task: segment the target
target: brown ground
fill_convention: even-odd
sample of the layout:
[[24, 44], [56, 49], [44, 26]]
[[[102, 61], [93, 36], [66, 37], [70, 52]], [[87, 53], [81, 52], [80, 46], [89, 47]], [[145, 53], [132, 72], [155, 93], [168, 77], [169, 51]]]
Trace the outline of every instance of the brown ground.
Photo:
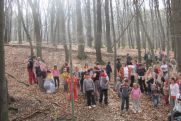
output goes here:
[[[15, 102], [11, 103], [10, 108], [9, 116], [11, 121], [56, 121], [56, 119], [59, 118], [57, 121], [63, 121], [70, 120], [71, 116], [71, 112], [70, 103], [66, 101], [66, 97], [63, 91], [63, 84], [56, 94], [46, 94], [40, 91], [36, 85], [31, 86], [27, 86], [23, 84], [18, 82], [10, 76], [6, 76], [8, 77], [8, 86], [9, 94], [17, 100]], [[93, 109], [89, 110], [85, 105], [85, 101], [83, 97], [80, 97], [78, 103], [75, 104], [75, 115], [78, 121], [166, 121], [166, 116], [169, 111], [169, 107], [160, 106], [160, 109], [154, 109], [150, 100], [147, 96], [143, 95], [141, 102], [142, 108], [142, 113], [138, 114], [133, 114], [131, 110], [127, 113], [123, 114], [120, 113], [120, 102], [115, 92], [110, 89], [109, 92], [109, 106], [101, 106], [97, 105], [97, 107]], [[14, 76], [20, 81], [27, 83], [26, 58], [27, 59], [29, 52], [29, 48], [13, 47], [6, 47], [6, 72]], [[46, 49], [43, 52], [44, 61], [45, 60], [49, 67], [51, 67], [55, 64], [62, 65], [64, 62], [64, 51], [60, 50], [56, 51]], [[84, 64], [85, 62], [93, 65], [95, 61], [95, 56], [94, 52], [89, 53], [88, 59], [81, 61], [76, 58], [76, 53], [74, 50], [73, 55], [73, 61], [74, 65], [78, 65], [79, 66]], [[104, 61], [109, 61], [113, 62], [113, 56], [110, 54], [103, 54]], [[130, 104], [130, 110], [132, 107]]]

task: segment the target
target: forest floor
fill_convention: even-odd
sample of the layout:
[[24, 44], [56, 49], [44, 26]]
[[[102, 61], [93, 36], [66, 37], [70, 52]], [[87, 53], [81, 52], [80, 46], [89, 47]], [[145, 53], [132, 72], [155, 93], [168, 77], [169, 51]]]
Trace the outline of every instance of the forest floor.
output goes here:
[[[28, 86], [23, 83], [28, 83], [27, 80], [28, 79], [26, 67], [28, 55], [29, 55], [29, 48], [16, 46], [5, 46], [6, 66], [6, 70], [8, 82], [8, 87], [9, 95], [14, 97], [16, 100], [10, 104], [9, 113], [10, 121], [67, 121], [71, 119], [71, 103], [66, 100], [66, 96], [63, 90], [63, 84], [61, 87], [55, 94], [46, 94], [38, 89], [37, 85]], [[166, 121], [167, 117], [167, 113], [170, 111], [170, 107], [165, 107], [161, 104], [157, 110], [153, 108], [151, 100], [145, 95], [143, 95], [141, 101], [142, 113], [137, 114], [133, 114], [131, 102], [130, 103], [130, 111], [121, 115], [120, 108], [120, 102], [118, 97], [116, 93], [110, 87], [109, 92], [109, 106], [100, 106], [98, 103], [97, 108], [89, 109], [85, 106], [86, 104], [83, 96], [80, 97], [77, 103], [75, 103], [75, 115], [78, 121]], [[64, 51], [62, 50], [43, 49], [43, 56], [45, 61], [50, 69], [55, 63], [60, 67], [64, 62]], [[89, 53], [87, 59], [83, 61], [78, 60], [76, 57], [76, 51], [73, 51], [73, 64], [79, 66], [83, 65], [87, 63], [94, 65], [95, 61], [95, 56], [94, 52]], [[105, 62], [112, 61], [113, 55], [105, 53], [103, 55], [103, 59]], [[125, 50], [125, 56], [128, 51], [130, 52], [133, 51]]]

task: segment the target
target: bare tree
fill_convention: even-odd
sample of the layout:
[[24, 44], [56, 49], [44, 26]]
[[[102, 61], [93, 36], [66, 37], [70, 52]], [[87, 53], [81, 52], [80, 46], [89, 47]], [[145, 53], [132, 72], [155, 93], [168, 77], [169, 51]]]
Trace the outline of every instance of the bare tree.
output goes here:
[[0, 59], [1, 57], [0, 62], [0, 121], [8, 121], [8, 96], [7, 81], [5, 77], [5, 57], [3, 36], [4, 32], [4, 0], [1, 0], [0, 3], [0, 19], [1, 17], [0, 22]]
[[81, 59], [85, 59], [86, 58], [86, 54], [84, 50], [85, 49], [85, 45], [83, 31], [83, 24], [82, 20], [81, 5], [81, 1], [80, 0], [76, 0], [76, 8], [77, 22], [77, 33], [78, 47], [78, 58]]
[[92, 33], [92, 25], [91, 27], [92, 22], [91, 17], [90, 4], [90, 0], [86, 0], [87, 2], [86, 1], [86, 6], [87, 10], [86, 8], [87, 18], [87, 28], [86, 26], [87, 30], [86, 34], [87, 36], [87, 45], [90, 47], [92, 47], [92, 40], [93, 42]]
[[101, 11], [101, 0], [97, 0], [97, 28], [96, 41], [95, 39], [96, 43], [95, 41], [96, 56], [97, 62], [98, 62], [102, 63], [103, 61], [102, 62], [101, 48], [101, 44], [102, 30], [102, 26]]
[[105, 14], [106, 28], [106, 36], [107, 48], [107, 52], [112, 53], [113, 51], [112, 50], [112, 46], [111, 48], [112, 44], [110, 34], [110, 25], [109, 12], [109, 0], [105, 0]]
[[170, 22], [174, 22], [172, 24], [174, 27], [174, 36], [176, 44], [176, 58], [178, 66], [177, 68], [180, 73], [181, 71], [181, 58], [180, 54], [181, 50], [180, 46], [181, 44], [181, 15], [180, 17], [181, 13], [181, 4], [180, 0], [172, 0], [171, 2], [172, 14], [173, 20]]
[[32, 11], [34, 23], [34, 27], [36, 36], [36, 47], [37, 51], [35, 52], [37, 52], [37, 56], [42, 58], [42, 48], [41, 45], [42, 47], [42, 43], [41, 28], [41, 23], [39, 11], [38, 9], [39, 9], [38, 1], [36, 0], [35, 0], [33, 4], [32, 0], [28, 0], [29, 3]]

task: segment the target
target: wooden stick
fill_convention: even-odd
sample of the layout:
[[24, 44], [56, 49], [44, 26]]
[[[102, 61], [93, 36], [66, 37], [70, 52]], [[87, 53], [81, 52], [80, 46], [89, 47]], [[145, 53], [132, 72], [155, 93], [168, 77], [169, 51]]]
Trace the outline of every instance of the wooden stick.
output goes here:
[[17, 78], [10, 74], [6, 72], [4, 73], [8, 75], [6, 76], [8, 76], [14, 79], [19, 83], [23, 84], [28, 87], [30, 85], [26, 83], [17, 79]]

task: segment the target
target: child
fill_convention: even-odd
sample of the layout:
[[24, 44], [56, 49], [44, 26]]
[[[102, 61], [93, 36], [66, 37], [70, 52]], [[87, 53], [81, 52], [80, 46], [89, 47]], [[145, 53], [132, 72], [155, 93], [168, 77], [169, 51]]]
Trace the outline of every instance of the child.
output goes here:
[[159, 101], [159, 96], [161, 92], [161, 90], [157, 82], [157, 84], [154, 83], [154, 85], [153, 83], [151, 88], [152, 96], [153, 104], [155, 108], [158, 107]]
[[[77, 79], [75, 75], [74, 74], [73, 81], [74, 81], [73, 86], [74, 97], [74, 101], [77, 102], [78, 100], [77, 86]], [[70, 98], [71, 94], [70, 96], [71, 90], [72, 86], [71, 88], [72, 84], [71, 80], [72, 82], [70, 75], [68, 79], [67, 78], [68, 88], [68, 99], [71, 99], [71, 96]]]
[[69, 76], [69, 74], [66, 69], [64, 69], [62, 74], [61, 75], [62, 80], [63, 78], [64, 84], [64, 92], [68, 92], [68, 87], [67, 80]]
[[93, 107], [96, 107], [95, 98], [94, 100], [95, 86], [93, 80], [91, 79], [89, 74], [87, 71], [85, 74], [85, 78], [83, 82], [83, 92], [86, 93], [87, 100], [87, 104], [89, 109]]
[[131, 97], [133, 101], [133, 105], [134, 109], [133, 111], [134, 113], [139, 112], [141, 112], [140, 107], [140, 103], [141, 91], [138, 84], [137, 83], [133, 83], [133, 88], [131, 92]]
[[59, 78], [60, 72], [57, 68], [57, 65], [54, 65], [54, 68], [52, 72], [53, 73], [53, 77], [55, 82], [55, 87], [58, 88], [59, 88]]
[[164, 95], [165, 105], [168, 105], [169, 103], [169, 84], [167, 79], [164, 83], [163, 89]]
[[121, 101], [122, 99], [121, 107], [121, 111], [124, 112], [124, 107], [126, 101], [126, 111], [128, 111], [129, 107], [129, 100], [130, 88], [128, 83], [128, 79], [124, 79], [124, 83], [120, 86], [120, 94], [122, 98]]
[[100, 96], [99, 103], [102, 104], [103, 98], [104, 95], [104, 102], [107, 106], [108, 102], [108, 87], [109, 79], [108, 75], [103, 71], [105, 70], [102, 70], [100, 76]]
[[44, 84], [44, 88], [46, 91], [46, 93], [54, 93], [55, 91], [55, 85], [52, 74], [50, 70], [48, 70], [47, 73], [47, 78], [45, 80]]

